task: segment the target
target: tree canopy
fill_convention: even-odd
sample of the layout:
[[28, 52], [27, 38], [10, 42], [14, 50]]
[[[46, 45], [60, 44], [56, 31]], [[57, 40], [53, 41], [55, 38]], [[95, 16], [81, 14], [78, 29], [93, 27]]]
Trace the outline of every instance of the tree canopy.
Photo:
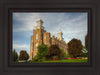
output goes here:
[[51, 57], [56, 56], [60, 57], [62, 52], [61, 52], [60, 48], [56, 45], [51, 45], [48, 50], [47, 56]]
[[41, 45], [40, 45], [37, 47], [38, 51], [36, 56], [32, 59], [32, 62], [39, 62], [45, 60], [45, 57], [48, 51], [48, 46], [44, 44], [43, 44]]
[[48, 50], [48, 46], [44, 44], [43, 44], [41, 45], [40, 45], [37, 47], [38, 51], [37, 56], [41, 58], [45, 56], [46, 55]]
[[88, 35], [86, 35], [85, 38], [85, 46], [87, 49], [88, 41]]
[[61, 57], [63, 58], [67, 56], [66, 51], [65, 53], [64, 49], [60, 48], [61, 52], [60, 58]]
[[82, 45], [81, 41], [74, 38], [74, 39], [71, 40], [68, 44], [68, 50], [69, 54], [73, 57], [76, 57], [81, 54], [83, 46]]
[[86, 47], [84, 46], [82, 50], [82, 54], [80, 54], [84, 57], [87, 57], [88, 56], [88, 52]]
[[28, 60], [29, 58], [29, 54], [24, 50], [22, 50], [20, 51], [19, 60]]
[[16, 51], [15, 52], [15, 48], [12, 53], [12, 59], [13, 61], [17, 61], [18, 59], [18, 55]]

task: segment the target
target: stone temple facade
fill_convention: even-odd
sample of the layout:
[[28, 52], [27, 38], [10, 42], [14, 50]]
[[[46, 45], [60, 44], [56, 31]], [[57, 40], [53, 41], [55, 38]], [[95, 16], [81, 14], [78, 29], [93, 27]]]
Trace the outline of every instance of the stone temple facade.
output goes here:
[[31, 61], [33, 57], [34, 59], [34, 57], [37, 53], [38, 52], [37, 47], [37, 46], [42, 44], [43, 43], [49, 46], [51, 45], [55, 45], [55, 44], [59, 46], [59, 48], [63, 48], [67, 55], [68, 53], [68, 46], [66, 42], [64, 41], [62, 36], [63, 34], [60, 30], [58, 33], [58, 37], [53, 36], [55, 35], [51, 36], [51, 33], [47, 32], [44, 28], [43, 26], [43, 22], [41, 18], [40, 18], [36, 21], [37, 23], [37, 27], [36, 25], [34, 30], [33, 28], [33, 35], [31, 36], [30, 49], [30, 59]]

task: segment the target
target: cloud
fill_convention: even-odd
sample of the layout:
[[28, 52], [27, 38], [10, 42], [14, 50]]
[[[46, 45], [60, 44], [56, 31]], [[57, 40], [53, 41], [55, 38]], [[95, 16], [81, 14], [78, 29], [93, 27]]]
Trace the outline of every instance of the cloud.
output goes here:
[[26, 49], [28, 52], [29, 54], [30, 46], [30, 36], [33, 35], [33, 30], [36, 24], [36, 21], [40, 16], [44, 22], [43, 26], [45, 27], [46, 31], [51, 33], [51, 35], [55, 35], [57, 38], [58, 34], [57, 34], [60, 29], [61, 29], [62, 33], [63, 31], [63, 36], [65, 41], [68, 42], [73, 38], [76, 38], [81, 40], [83, 45], [84, 45], [84, 40], [85, 36], [87, 33], [87, 13], [21, 13], [15, 12], [17, 13], [13, 13], [13, 43], [14, 41], [13, 46], [13, 48], [16, 48], [19, 52], [22, 49]]
[[30, 46], [26, 44], [20, 45], [22, 44], [13, 44], [13, 49], [17, 50], [18, 54], [19, 54], [21, 50], [26, 50], [28, 53], [29, 55], [30, 50]]
[[17, 21], [18, 22], [13, 25], [16, 26], [17, 24], [17, 28], [15, 27], [13, 27], [13, 32], [27, 31], [31, 31], [34, 27], [35, 24], [36, 26], [36, 19], [39, 15], [40, 14], [36, 15], [33, 15], [33, 13], [13, 13], [13, 21]]

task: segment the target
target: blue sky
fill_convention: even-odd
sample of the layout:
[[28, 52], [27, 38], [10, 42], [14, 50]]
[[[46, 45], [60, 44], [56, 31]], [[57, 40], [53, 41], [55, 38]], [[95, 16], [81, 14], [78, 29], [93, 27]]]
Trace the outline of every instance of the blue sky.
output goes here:
[[63, 33], [63, 36], [64, 40], [68, 43], [71, 39], [75, 38], [81, 40], [81, 41], [84, 46], [85, 40], [85, 36], [87, 33], [87, 16], [88, 14], [84, 12], [79, 12], [75, 13], [77, 12], [69, 13], [59, 13], [61, 12], [55, 13], [45, 13], [41, 12], [43, 13], [24, 12], [17, 12], [13, 13], [13, 49], [15, 49], [18, 53], [19, 55], [20, 50], [26, 50], [29, 54], [30, 52], [30, 36], [33, 35], [33, 30], [36, 25], [36, 21], [40, 16], [44, 23], [43, 24], [44, 28], [45, 26], [46, 31], [51, 33], [51, 35], [55, 35], [56, 37], [59, 35], [57, 34], [60, 29]]

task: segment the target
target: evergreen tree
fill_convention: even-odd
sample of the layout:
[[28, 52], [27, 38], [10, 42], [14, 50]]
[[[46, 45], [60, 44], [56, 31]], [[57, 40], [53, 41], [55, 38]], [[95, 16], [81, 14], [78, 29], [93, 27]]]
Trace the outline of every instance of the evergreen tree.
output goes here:
[[13, 61], [17, 61], [18, 59], [18, 55], [16, 51], [15, 52], [15, 48], [12, 53], [12, 59]]
[[41, 58], [45, 56], [46, 56], [48, 50], [48, 46], [44, 44], [43, 44], [41, 45], [40, 45], [37, 47], [38, 51], [37, 56]]
[[40, 45], [37, 47], [38, 51], [36, 56], [32, 59], [32, 62], [40, 62], [46, 59], [45, 58], [45, 57], [48, 51], [48, 46], [44, 44]]
[[88, 52], [86, 47], [84, 46], [82, 50], [82, 55], [83, 57], [87, 57], [88, 56]]
[[87, 44], [88, 46], [88, 35], [86, 35], [85, 38], [85, 46], [88, 50]]

